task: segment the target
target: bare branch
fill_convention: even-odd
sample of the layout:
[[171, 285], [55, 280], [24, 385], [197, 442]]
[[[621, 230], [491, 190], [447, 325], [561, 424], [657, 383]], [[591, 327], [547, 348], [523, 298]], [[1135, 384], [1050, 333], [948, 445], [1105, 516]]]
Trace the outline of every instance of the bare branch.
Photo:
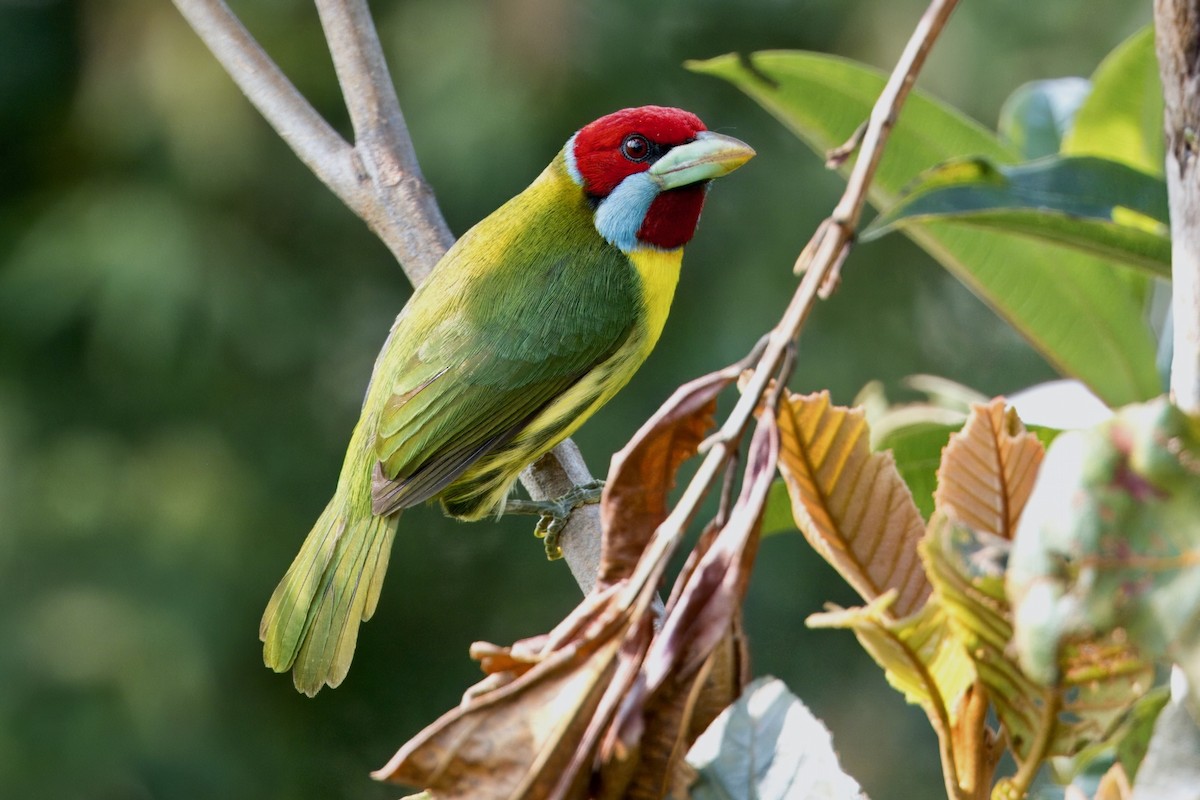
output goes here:
[[360, 209], [369, 196], [357, 180], [351, 147], [315, 110], [265, 52], [223, 0], [173, 0], [177, 8], [249, 100], [306, 166], [348, 206], [361, 216]]
[[1200, 223], [1200, 121], [1200, 3], [1195, 0], [1155, 0], [1156, 47], [1165, 100], [1166, 166], [1171, 224], [1174, 345], [1171, 375], [1171, 388], [1174, 402], [1189, 413], [1200, 413]]
[[378, 35], [365, 0], [318, 0], [316, 4], [355, 133], [355, 148], [377, 199], [363, 218], [395, 254], [414, 285], [422, 282], [454, 240], [421, 172], [387, 66]]

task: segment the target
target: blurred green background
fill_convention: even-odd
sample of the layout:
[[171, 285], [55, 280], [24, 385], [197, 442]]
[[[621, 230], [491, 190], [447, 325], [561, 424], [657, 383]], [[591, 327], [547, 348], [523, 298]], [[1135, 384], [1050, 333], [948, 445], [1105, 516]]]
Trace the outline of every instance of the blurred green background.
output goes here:
[[[169, 3], [141, 1], [0, 0], [0, 798], [386, 798], [402, 793], [367, 778], [400, 744], [449, 707], [478, 674], [465, 649], [476, 638], [503, 643], [546, 630], [573, 606], [579, 594], [562, 563], [546, 563], [526, 521], [460, 525], [425, 507], [406, 514], [379, 611], [363, 631], [354, 667], [343, 687], [308, 701], [261, 665], [256, 626], [264, 603], [330, 493], [376, 350], [410, 290], [384, 247], [309, 174], [247, 104]], [[919, 0], [399, 0], [376, 5], [381, 32], [422, 165], [457, 233], [528, 184], [577, 126], [618, 107], [648, 103], [680, 105], [758, 148], [759, 158], [715, 189], [688, 257], [673, 316], [646, 370], [576, 437], [595, 473], [678, 383], [736, 359], [777, 319], [794, 285], [793, 258], [842, 189], [814, 155], [735, 89], [681, 69], [681, 61], [737, 50], [805, 47], [891, 67], [924, 4]], [[816, 309], [803, 336], [795, 389], [829, 388], [840, 403], [876, 377], [895, 392], [902, 376], [927, 370], [999, 394], [1052, 376], [1049, 368], [971, 295], [904, 240], [893, 237], [855, 251], [838, 294]], [[778, 674], [829, 724], [845, 765], [874, 799], [939, 796], [941, 783], [934, 740], [920, 711], [905, 707], [848, 633], [808, 631], [802, 621], [825, 602], [855, 599], [795, 534], [765, 540], [746, 608], [755, 674]], [[920, 84], [992, 127], [1004, 96], [1027, 79], [1088, 74], [1108, 50], [1149, 19], [1149, 4], [1123, 0], [969, 1], [956, 13]], [[248, 25], [321, 111], [345, 130], [344, 112], [313, 8], [293, 0], [238, 4]]]

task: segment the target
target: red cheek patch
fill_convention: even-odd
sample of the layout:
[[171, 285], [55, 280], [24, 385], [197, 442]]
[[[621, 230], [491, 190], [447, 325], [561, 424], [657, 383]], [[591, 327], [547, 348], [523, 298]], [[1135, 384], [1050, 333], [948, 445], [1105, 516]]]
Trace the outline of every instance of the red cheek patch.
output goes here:
[[664, 249], [672, 249], [683, 246], [693, 237], [707, 192], [708, 183], [704, 182], [661, 193], [653, 200], [638, 232], [637, 237], [640, 241]]

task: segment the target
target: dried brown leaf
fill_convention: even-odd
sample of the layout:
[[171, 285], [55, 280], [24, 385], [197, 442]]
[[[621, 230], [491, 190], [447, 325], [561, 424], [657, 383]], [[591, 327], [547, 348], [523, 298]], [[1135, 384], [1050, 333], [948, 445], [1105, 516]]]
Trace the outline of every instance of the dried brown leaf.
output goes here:
[[[607, 691], [630, 625], [618, 592], [608, 592], [604, 602], [585, 602], [586, 612], [572, 616], [549, 635], [526, 641], [537, 645], [528, 649], [476, 647], [489, 658], [508, 661], [514, 665], [514, 672], [489, 674], [478, 691], [468, 692], [463, 704], [448, 712], [403, 746], [384, 767], [372, 774], [376, 779], [420, 787], [439, 800], [506, 800], [519, 797], [574, 797], [586, 777], [578, 768], [589, 760], [577, 756], [596, 711]], [[572, 631], [577, 637], [566, 642], [556, 636]]]
[[598, 587], [609, 585], [629, 576], [654, 531], [667, 515], [667, 495], [674, 486], [676, 472], [681, 464], [693, 455], [713, 425], [717, 394], [737, 378], [738, 370], [727, 368], [688, 382], [680, 387], [638, 431], [627, 445], [613, 456], [601, 503], [601, 516], [604, 535]]
[[797, 525], [816, 550], [870, 603], [892, 588], [898, 593], [888, 612], [900, 618], [919, 610], [931, 590], [916, 551], [924, 532], [924, 523], [908, 488], [896, 468], [891, 454], [870, 452], [869, 433], [862, 410], [832, 406], [827, 392], [803, 396], [789, 393], [779, 412], [781, 444], [779, 468], [788, 486]]
[[694, 673], [708, 657], [727, 631], [743, 597], [757, 549], [759, 527], [766, 499], [779, 458], [779, 433], [773, 419], [763, 414], [750, 444], [742, 489], [725, 525], [707, 550], [674, 603], [667, 610], [662, 628], [652, 644], [643, 666], [647, 688], [652, 692], [671, 672]]
[[1004, 398], [997, 398], [986, 404], [974, 404], [962, 430], [951, 437], [945, 449], [937, 475], [937, 488], [934, 495], [935, 506], [960, 523], [976, 531], [1011, 540], [1016, 530], [1016, 524], [1030, 494], [1044, 454], [1044, 448], [1035, 436], [1027, 431], [1013, 410], [1007, 410]]
[[627, 694], [601, 749], [601, 757], [606, 766], [606, 790], [614, 797], [647, 798], [664, 796], [678, 789], [684, 757], [697, 736], [741, 690], [745, 673], [739, 619], [741, 603], [757, 548], [759, 525], [778, 457], [778, 435], [773, 417], [763, 415], [750, 445], [742, 491], [724, 526], [718, 531], [691, 570], [680, 576], [684, 588], [675, 590], [663, 623], [642, 663], [640, 676]]
[[673, 676], [649, 698], [643, 710], [642, 723], [644, 730], [632, 749], [622, 746], [618, 737], [610, 741], [617, 746], [611, 751], [602, 750], [604, 791], [598, 797], [628, 800], [652, 800], [684, 793], [695, 773], [684, 759], [694, 741], [721, 711], [740, 696], [742, 687], [740, 677], [731, 680], [730, 663], [736, 658], [733, 651], [741, 646], [733, 633], [735, 625], [731, 625], [728, 635], [721, 641], [698, 672], [687, 677]]

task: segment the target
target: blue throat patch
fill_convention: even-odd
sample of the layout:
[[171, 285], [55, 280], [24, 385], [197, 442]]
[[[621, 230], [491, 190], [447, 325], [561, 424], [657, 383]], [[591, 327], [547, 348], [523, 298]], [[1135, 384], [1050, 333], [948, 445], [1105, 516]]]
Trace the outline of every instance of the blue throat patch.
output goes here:
[[603, 238], [627, 254], [640, 247], [637, 236], [649, 209], [661, 189], [646, 172], [639, 172], [628, 176], [606, 197], [601, 201], [595, 212], [595, 227]]

